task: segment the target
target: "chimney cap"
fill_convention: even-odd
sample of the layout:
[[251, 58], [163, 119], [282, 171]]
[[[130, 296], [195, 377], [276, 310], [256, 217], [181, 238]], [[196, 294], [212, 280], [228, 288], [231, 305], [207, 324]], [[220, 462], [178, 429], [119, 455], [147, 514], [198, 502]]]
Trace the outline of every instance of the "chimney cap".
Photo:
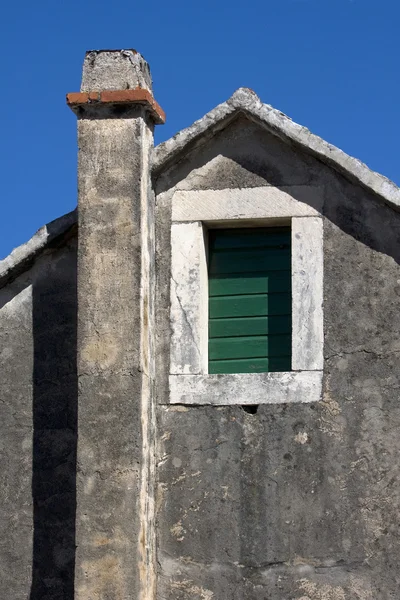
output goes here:
[[152, 83], [149, 65], [141, 55], [135, 49], [120, 49], [118, 50], [91, 50], [86, 53], [83, 65], [81, 92], [105, 91], [114, 90], [127, 90], [131, 89], [142, 88], [152, 92]]

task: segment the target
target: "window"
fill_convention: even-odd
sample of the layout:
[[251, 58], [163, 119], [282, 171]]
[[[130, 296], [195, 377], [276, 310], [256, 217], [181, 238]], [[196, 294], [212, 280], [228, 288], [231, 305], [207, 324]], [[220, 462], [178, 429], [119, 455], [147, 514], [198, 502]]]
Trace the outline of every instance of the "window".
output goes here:
[[323, 359], [323, 221], [320, 210], [324, 191], [310, 186], [293, 186], [287, 188], [261, 187], [226, 190], [175, 191], [172, 198], [170, 312], [171, 337], [170, 352], [169, 402], [175, 404], [215, 405], [314, 402], [320, 400], [322, 389]]
[[291, 370], [291, 235], [289, 227], [273, 228], [215, 229], [208, 232], [209, 341], [208, 346], [209, 374], [236, 373], [283, 372]]

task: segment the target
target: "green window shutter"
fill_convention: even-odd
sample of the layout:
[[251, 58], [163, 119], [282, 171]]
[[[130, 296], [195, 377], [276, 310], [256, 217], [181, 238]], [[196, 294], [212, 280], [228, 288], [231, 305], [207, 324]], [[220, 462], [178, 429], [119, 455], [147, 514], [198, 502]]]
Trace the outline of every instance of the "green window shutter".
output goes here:
[[291, 370], [291, 233], [289, 227], [272, 228], [209, 230], [209, 373], [253, 373]]

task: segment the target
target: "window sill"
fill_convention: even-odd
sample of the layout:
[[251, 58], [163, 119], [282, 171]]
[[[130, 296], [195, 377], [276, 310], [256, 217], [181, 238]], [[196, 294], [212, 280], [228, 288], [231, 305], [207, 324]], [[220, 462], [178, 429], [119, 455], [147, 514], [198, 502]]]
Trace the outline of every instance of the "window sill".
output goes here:
[[234, 405], [274, 404], [297, 403], [311, 403], [321, 401], [323, 371], [294, 371], [290, 372], [258, 373], [254, 374], [186, 375], [170, 375], [169, 379], [170, 393], [170, 404], [205, 405], [215, 405], [219, 406]]

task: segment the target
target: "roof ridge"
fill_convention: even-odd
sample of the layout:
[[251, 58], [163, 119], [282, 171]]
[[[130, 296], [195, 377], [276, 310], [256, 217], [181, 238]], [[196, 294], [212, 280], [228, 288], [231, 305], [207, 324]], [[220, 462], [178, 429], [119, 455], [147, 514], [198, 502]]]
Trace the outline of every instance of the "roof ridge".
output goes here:
[[295, 122], [288, 116], [268, 104], [264, 104], [253, 90], [241, 87], [230, 98], [210, 111], [206, 115], [155, 148], [153, 158], [153, 170], [158, 173], [181, 154], [188, 145], [198, 142], [208, 131], [220, 128], [237, 113], [243, 112], [264, 126], [273, 134], [296, 145], [357, 183], [378, 195], [386, 203], [396, 210], [400, 210], [400, 188], [393, 182], [386, 177], [370, 169], [367, 165], [316, 135], [310, 132], [309, 129]]
[[[263, 104], [255, 92], [251, 89], [242, 87], [236, 90], [228, 100], [217, 106], [200, 119], [171, 138], [155, 147], [153, 154], [152, 170], [157, 174], [181, 154], [189, 144], [196, 144], [207, 132], [221, 129], [237, 114], [241, 112], [265, 126], [272, 133], [295, 144], [376, 195], [395, 210], [400, 211], [400, 188], [385, 176], [373, 171], [365, 164], [310, 132], [307, 128], [296, 123], [282, 112], [267, 104]], [[0, 287], [4, 286], [9, 280], [15, 277], [29, 265], [47, 246], [51, 241], [63, 234], [78, 221], [76, 209], [52, 221], [38, 230], [30, 240], [14, 249], [7, 257], [0, 261]]]

